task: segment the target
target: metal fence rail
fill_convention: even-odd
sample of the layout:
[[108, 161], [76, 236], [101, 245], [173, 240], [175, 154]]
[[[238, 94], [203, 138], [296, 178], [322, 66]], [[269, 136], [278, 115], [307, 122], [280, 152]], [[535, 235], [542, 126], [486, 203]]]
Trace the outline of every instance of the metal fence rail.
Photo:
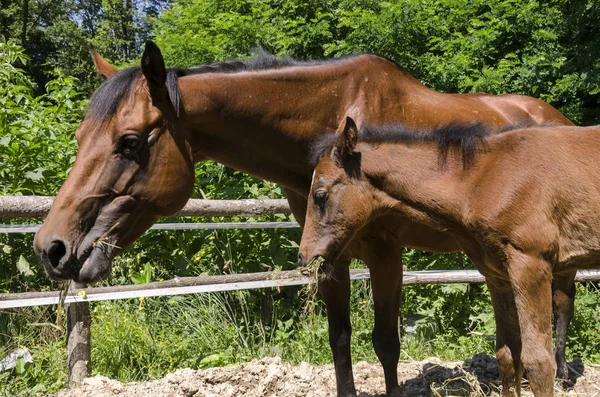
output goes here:
[[[258, 229], [280, 229], [299, 228], [298, 222], [224, 222], [222, 223], [158, 223], [149, 228], [152, 230], [211, 230]], [[41, 226], [41, 224], [0, 224], [0, 233], [4, 233], [8, 234], [15, 233], [35, 233]]]

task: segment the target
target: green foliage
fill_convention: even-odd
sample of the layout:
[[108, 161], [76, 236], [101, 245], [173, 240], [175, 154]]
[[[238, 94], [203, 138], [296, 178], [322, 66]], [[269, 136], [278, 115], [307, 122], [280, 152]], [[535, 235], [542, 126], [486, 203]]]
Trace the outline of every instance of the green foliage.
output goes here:
[[569, 329], [569, 335], [567, 343], [567, 355], [579, 357], [584, 357], [591, 362], [600, 362], [600, 340], [598, 337], [598, 331], [600, 327], [600, 290], [597, 283], [591, 283], [585, 286], [578, 285], [577, 288], [575, 306], [575, 314]]
[[[64, 180], [73, 163], [76, 149], [74, 133], [81, 117], [84, 102], [80, 99], [76, 89], [77, 82], [71, 77], [60, 75], [46, 84], [46, 94], [34, 96], [35, 85], [20, 67], [26, 64], [29, 60], [23, 49], [9, 42], [1, 41], [0, 46], [0, 195], [54, 195]], [[9, 235], [0, 235], [0, 290], [14, 291], [20, 289], [27, 289], [29, 285], [46, 286], [48, 283], [31, 248], [32, 235]], [[32, 221], [15, 219], [14, 222], [19, 223]]]
[[66, 352], [64, 340], [64, 334], [61, 329], [52, 324], [56, 322], [55, 311], [52, 307], [34, 307], [14, 310], [10, 316], [5, 314], [0, 316], [0, 360], [15, 350], [22, 348], [28, 349], [34, 359], [32, 364], [21, 362], [13, 374], [6, 372], [0, 372], [0, 396], [28, 396], [33, 395], [37, 392], [52, 392], [64, 387], [66, 379]]
[[0, 194], [6, 195], [25, 194], [55, 194], [60, 184], [64, 181], [74, 159], [76, 144], [73, 133], [80, 119], [83, 102], [77, 98], [76, 82], [73, 78], [62, 75], [46, 84], [46, 94], [34, 97], [33, 93], [34, 87], [32, 82], [15, 64], [25, 64], [28, 59], [23, 49], [2, 41], [0, 49]]
[[178, 1], [164, 13], [156, 22], [155, 35], [158, 43], [165, 52], [166, 59], [175, 66], [190, 66], [248, 55], [250, 49], [259, 45], [278, 53], [287, 53], [305, 58], [310, 58], [322, 55], [322, 43], [331, 39], [330, 21], [337, 2], [323, 2], [312, 0], [303, 2], [272, 0], [265, 1], [253, 0], [208, 2], [192, 0]]
[[157, 16], [168, 4], [170, 0], [72, 0], [58, 1], [36, 0], [3, 0], [0, 9], [0, 36], [23, 47], [33, 62], [24, 67], [42, 90], [47, 82], [57, 77], [57, 72], [71, 75], [80, 81], [79, 90], [88, 94], [92, 92], [99, 80], [95, 72], [89, 52], [89, 44], [94, 44], [105, 57], [118, 64], [129, 62], [139, 56], [142, 45], [147, 38], [154, 25], [152, 18]]

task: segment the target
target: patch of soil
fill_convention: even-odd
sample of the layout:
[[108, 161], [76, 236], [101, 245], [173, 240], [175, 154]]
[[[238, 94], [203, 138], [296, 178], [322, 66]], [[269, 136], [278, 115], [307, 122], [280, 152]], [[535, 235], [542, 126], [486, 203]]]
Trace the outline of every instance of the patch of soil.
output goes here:
[[[138, 382], [125, 384], [102, 376], [88, 377], [79, 388], [64, 390], [51, 397], [147, 397], [154, 396], [177, 397], [322, 397], [334, 397], [336, 388], [333, 365], [315, 366], [303, 363], [295, 367], [277, 357], [260, 359], [234, 366], [201, 370], [181, 369], [161, 379], [145, 382]], [[500, 389], [496, 359], [484, 354], [479, 354], [463, 362], [445, 362], [432, 358], [419, 362], [401, 362], [398, 367], [401, 395], [406, 397], [435, 396], [498, 396]], [[556, 396], [573, 396], [600, 397], [600, 367], [582, 365], [581, 361], [570, 363], [571, 374], [566, 389], [556, 384]], [[382, 367], [377, 363], [360, 362], [354, 365], [355, 384], [360, 397], [385, 397], [385, 388]], [[524, 380], [523, 396], [532, 396]]]

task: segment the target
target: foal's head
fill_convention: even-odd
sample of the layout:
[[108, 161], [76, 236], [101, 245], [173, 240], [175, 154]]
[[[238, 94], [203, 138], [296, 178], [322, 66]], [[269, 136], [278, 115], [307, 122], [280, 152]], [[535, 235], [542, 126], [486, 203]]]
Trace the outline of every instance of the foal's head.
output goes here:
[[356, 123], [348, 116], [343, 132], [336, 137], [332, 145], [327, 147], [325, 153], [318, 161], [314, 173], [308, 201], [307, 214], [299, 254], [299, 265], [306, 265], [319, 256], [323, 257], [329, 263], [335, 261], [358, 231], [367, 224], [376, 209], [376, 202], [373, 195], [377, 194], [361, 171], [361, 154], [354, 152], [358, 133]]
[[34, 247], [44, 266], [48, 276], [54, 279], [71, 279], [87, 283], [103, 279], [110, 273], [111, 259], [142, 234], [161, 216], [173, 214], [183, 206], [191, 194], [194, 178], [194, 171], [190, 149], [183, 132], [177, 125], [178, 99], [177, 82], [168, 77], [164, 62], [158, 47], [148, 41], [141, 62], [141, 67], [118, 71], [92, 50], [92, 55], [98, 72], [106, 79], [91, 99], [86, 116], [76, 132], [79, 147], [74, 165], [66, 181], [59, 191], [44, 225], [35, 236]]

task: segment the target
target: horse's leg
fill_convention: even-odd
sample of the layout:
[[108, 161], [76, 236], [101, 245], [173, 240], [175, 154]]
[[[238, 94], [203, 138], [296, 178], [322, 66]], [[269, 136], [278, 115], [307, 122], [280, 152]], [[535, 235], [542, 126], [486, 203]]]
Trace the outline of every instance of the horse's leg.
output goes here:
[[529, 256], [518, 250], [510, 249], [509, 254], [508, 272], [514, 294], [515, 302], [520, 326], [522, 347], [521, 357], [533, 394], [537, 397], [549, 397], [554, 395], [554, 378], [556, 371], [556, 364], [553, 358], [552, 346], [552, 268], [550, 264], [541, 258]]
[[498, 369], [502, 385], [502, 397], [515, 397], [520, 395], [521, 383], [523, 368], [521, 360], [521, 339], [517, 311], [511, 286], [508, 282], [490, 278], [486, 280], [491, 296], [494, 310], [496, 325], [496, 356], [498, 363]]
[[349, 260], [344, 261], [339, 261], [335, 264], [333, 273], [326, 279], [319, 282], [319, 290], [326, 306], [329, 329], [329, 341], [333, 356], [336, 377], [337, 393], [338, 397], [356, 396], [352, 369], [352, 365], [350, 347], [351, 329], [350, 316], [350, 291]]
[[575, 287], [574, 280], [576, 272], [563, 276], [554, 278], [552, 283], [553, 297], [553, 308], [555, 320], [556, 337], [555, 356], [557, 368], [556, 377], [560, 379], [568, 379], [568, 370], [565, 355], [566, 342], [568, 334], [568, 328], [574, 313], [574, 307]]
[[400, 342], [398, 332], [398, 320], [402, 283], [402, 272], [401, 253], [399, 245], [395, 240], [376, 240], [369, 244], [368, 252], [363, 259], [369, 268], [374, 301], [375, 321], [372, 337], [374, 349], [383, 367], [386, 386], [386, 395], [390, 397], [399, 395], [397, 369], [400, 351]]
[[[349, 260], [335, 262], [333, 274], [328, 279], [322, 280], [319, 284], [319, 291], [326, 305], [329, 329], [329, 342], [333, 355], [338, 397], [356, 396], [353, 377], [350, 347], [351, 328], [349, 303], [350, 299]], [[284, 189], [291, 209], [298, 223], [303, 227], [305, 220], [307, 202], [304, 197], [288, 189]]]

